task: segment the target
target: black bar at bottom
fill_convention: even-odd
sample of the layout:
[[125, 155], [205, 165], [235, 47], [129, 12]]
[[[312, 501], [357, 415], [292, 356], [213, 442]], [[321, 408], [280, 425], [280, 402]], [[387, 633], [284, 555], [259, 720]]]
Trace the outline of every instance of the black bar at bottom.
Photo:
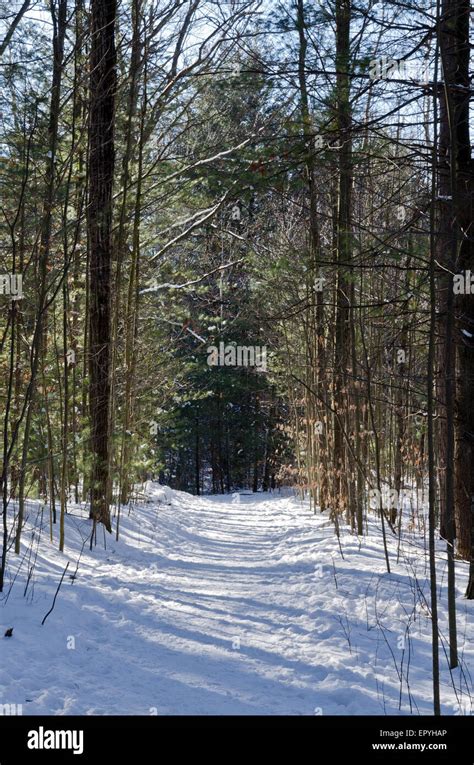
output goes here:
[[[449, 762], [453, 765], [474, 765], [474, 729], [472, 717], [413, 717], [405, 716], [357, 717], [326, 716], [302, 717], [229, 717], [225, 716], [161, 717], [23, 716], [0, 716], [0, 765], [19, 765], [23, 763], [84, 762], [88, 763], [121, 762], [127, 758], [143, 760], [169, 758], [169, 746], [174, 756], [189, 754], [197, 756], [219, 755], [226, 758], [230, 754], [235, 758], [240, 749], [250, 756], [256, 732], [261, 732], [260, 741], [268, 754], [275, 752], [282, 756], [287, 747], [294, 747], [294, 755], [303, 746], [313, 752], [314, 760], [327, 760], [328, 755], [340, 761], [346, 758], [380, 762], [407, 762], [432, 763]], [[221, 737], [213, 738], [212, 732], [220, 730], [234, 732], [252, 732], [252, 736], [230, 736], [224, 740], [225, 754]], [[179, 735], [192, 730], [191, 736]], [[287, 733], [297, 734], [288, 738]]]

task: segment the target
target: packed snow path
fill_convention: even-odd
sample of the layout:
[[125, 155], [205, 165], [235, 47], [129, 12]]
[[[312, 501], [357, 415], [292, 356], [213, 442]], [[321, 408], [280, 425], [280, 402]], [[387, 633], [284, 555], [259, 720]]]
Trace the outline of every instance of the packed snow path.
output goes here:
[[[91, 530], [83, 509], [76, 507], [67, 519], [67, 554], [61, 555], [48, 543], [48, 530], [44, 528], [27, 597], [23, 598], [29, 552], [18, 570], [20, 559], [10, 554], [10, 577], [17, 576], [7, 600], [0, 601], [1, 628], [14, 627], [13, 637], [2, 639], [2, 702], [22, 704], [24, 714], [425, 714], [431, 714], [430, 633], [429, 611], [417, 595], [417, 582], [428, 598], [426, 557], [419, 536], [408, 537], [396, 564], [396, 540], [389, 542], [394, 573], [386, 575], [380, 531], [375, 520], [361, 544], [343, 528], [341, 535], [342, 556], [332, 526], [325, 515], [313, 515], [306, 504], [289, 495], [250, 495], [198, 498], [150, 484], [149, 501], [122, 513], [120, 542], [107, 536], [104, 550], [102, 532], [92, 554], [83, 542]], [[459, 632], [463, 670], [452, 675], [458, 690], [458, 700], [442, 656], [442, 698], [444, 714], [470, 714], [465, 685], [474, 654], [473, 607], [462, 598], [467, 566], [459, 563]], [[24, 536], [25, 552], [31, 545], [33, 564], [38, 538], [38, 518], [30, 507], [29, 527]], [[41, 627], [68, 559], [70, 564], [53, 612]], [[440, 548], [442, 631], [446, 632], [444, 563]]]

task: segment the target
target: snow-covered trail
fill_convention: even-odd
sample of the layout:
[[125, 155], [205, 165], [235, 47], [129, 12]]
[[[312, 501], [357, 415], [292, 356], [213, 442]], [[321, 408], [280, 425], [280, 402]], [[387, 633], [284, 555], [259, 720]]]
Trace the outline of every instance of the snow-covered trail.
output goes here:
[[[197, 497], [151, 485], [149, 501], [122, 518], [122, 537], [118, 543], [107, 537], [107, 548], [84, 549], [74, 581], [67, 576], [74, 570], [90, 525], [77, 507], [67, 522], [68, 553], [60, 556], [43, 537], [27, 599], [22, 598], [27, 566], [24, 561], [6, 604], [0, 604], [1, 628], [14, 627], [14, 637], [2, 640], [1, 698], [4, 703], [22, 704], [24, 714], [366, 714], [399, 713], [400, 673], [407, 670], [408, 644], [401, 640], [411, 619], [410, 664], [411, 708], [405, 680], [402, 684], [401, 714], [430, 714], [430, 624], [426, 608], [414, 605], [414, 571], [426, 592], [426, 562], [415, 543], [407, 544], [399, 566], [395, 562], [396, 543], [392, 543], [393, 574], [386, 575], [379, 530], [375, 526], [361, 544], [345, 530], [341, 538], [343, 560], [332, 527], [324, 516], [313, 516], [306, 505], [289, 496], [269, 495], [241, 496], [238, 503], [230, 497]], [[461, 599], [467, 566], [459, 564], [460, 628], [465, 673], [474, 664], [473, 605]], [[453, 715], [459, 708], [443, 658], [442, 679], [443, 712]], [[52, 613], [41, 627], [67, 560], [72, 561]], [[12, 559], [10, 572], [14, 575], [19, 559]], [[462, 691], [462, 679], [458, 672], [454, 679]], [[25, 545], [31, 541], [32, 530], [25, 537]], [[445, 581], [440, 592], [445, 599]]]

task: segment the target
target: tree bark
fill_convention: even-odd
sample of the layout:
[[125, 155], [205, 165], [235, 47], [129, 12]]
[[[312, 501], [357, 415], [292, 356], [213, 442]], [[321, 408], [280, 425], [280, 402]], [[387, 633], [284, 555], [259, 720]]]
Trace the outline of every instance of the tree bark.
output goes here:
[[108, 497], [109, 457], [110, 378], [110, 281], [112, 246], [112, 197], [115, 153], [114, 148], [114, 112], [116, 81], [116, 61], [115, 38], [116, 0], [92, 0], [91, 7], [90, 97], [89, 136], [89, 192], [88, 215], [90, 302], [89, 331], [90, 335], [89, 344], [91, 443], [93, 458], [91, 489], [91, 516], [95, 523], [102, 523], [110, 533], [111, 527]]
[[350, 0], [336, 0], [336, 106], [339, 149], [339, 168], [336, 242], [337, 246], [337, 278], [334, 377], [334, 407], [338, 415], [334, 421], [334, 493], [337, 506], [334, 511], [347, 509], [348, 497], [346, 473], [348, 466], [343, 429], [343, 424], [346, 419], [344, 410], [348, 407], [347, 373], [350, 356], [350, 317], [349, 284], [347, 280], [347, 269], [351, 254], [351, 218], [352, 166], [350, 84], [349, 72], [351, 4]]
[[29, 445], [32, 417], [35, 404], [35, 396], [41, 357], [44, 359], [46, 332], [47, 293], [48, 287], [47, 278], [50, 255], [52, 226], [56, 176], [55, 172], [59, 125], [61, 82], [64, 63], [64, 48], [67, 18], [67, 0], [59, 0], [57, 12], [53, 3], [51, 8], [53, 27], [53, 54], [54, 58], [48, 131], [48, 160], [47, 164], [45, 197], [42, 216], [38, 266], [39, 292], [37, 322], [32, 342], [31, 359], [31, 371], [22, 448], [19, 494], [19, 508], [14, 552], [19, 553], [23, 520], [27, 454]]

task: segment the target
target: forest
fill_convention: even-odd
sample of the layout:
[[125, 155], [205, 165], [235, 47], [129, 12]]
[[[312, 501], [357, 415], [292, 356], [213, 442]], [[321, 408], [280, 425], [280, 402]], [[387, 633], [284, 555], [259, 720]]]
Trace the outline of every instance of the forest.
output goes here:
[[[56, 618], [65, 624], [54, 653], [79, 662], [80, 608], [104, 610], [91, 630], [108, 641], [120, 610], [135, 598], [149, 645], [143, 660], [156, 649], [147, 611], [156, 607], [161, 631], [171, 613], [160, 587], [183, 584], [187, 569], [201, 598], [216, 586], [223, 608], [230, 608], [234, 574], [243, 618], [256, 619], [263, 602], [275, 605], [288, 574], [287, 603], [272, 618], [283, 629], [320, 612], [323, 596], [333, 642], [318, 654], [326, 623], [306, 628], [313, 642], [298, 653], [297, 629], [284, 651], [311, 665], [311, 686], [320, 688], [323, 698], [298, 702], [295, 685], [275, 658], [276, 641], [265, 660], [257, 626], [229, 625], [230, 659], [221, 684], [231, 683], [247, 642], [253, 649], [250, 670], [263, 686], [253, 703], [245, 688], [232, 691], [231, 713], [327, 714], [472, 714], [474, 643], [474, 173], [472, 126], [474, 13], [466, 0], [0, 0], [0, 310], [1, 492], [0, 615], [13, 672], [21, 671], [27, 646], [43, 639]], [[47, 714], [199, 713], [203, 699], [187, 702], [172, 685], [183, 668], [178, 659], [167, 677], [170, 702], [125, 703], [111, 709], [105, 693], [86, 706], [68, 701], [75, 673], [47, 701], [28, 704]], [[374, 679], [375, 692], [351, 709], [349, 668], [367, 643], [355, 636], [372, 619], [360, 603], [375, 592], [374, 628], [394, 680], [390, 691]], [[11, 677], [0, 693], [0, 707], [26, 706], [35, 690]], [[341, 652], [340, 696], [325, 701], [321, 665], [338, 661]], [[173, 626], [193, 676], [200, 649], [188, 647], [182, 623]], [[200, 629], [212, 643], [212, 629], [201, 609]], [[280, 684], [273, 708], [266, 677]], [[351, 593], [359, 621], [356, 626], [343, 591]], [[215, 555], [222, 570], [198, 572]], [[253, 583], [262, 587], [260, 605], [251, 601]], [[138, 590], [142, 574], [150, 577], [146, 592]], [[20, 624], [30, 643], [18, 645]], [[393, 607], [393, 621], [385, 628], [382, 620]], [[183, 567], [167, 581], [182, 555]]]

